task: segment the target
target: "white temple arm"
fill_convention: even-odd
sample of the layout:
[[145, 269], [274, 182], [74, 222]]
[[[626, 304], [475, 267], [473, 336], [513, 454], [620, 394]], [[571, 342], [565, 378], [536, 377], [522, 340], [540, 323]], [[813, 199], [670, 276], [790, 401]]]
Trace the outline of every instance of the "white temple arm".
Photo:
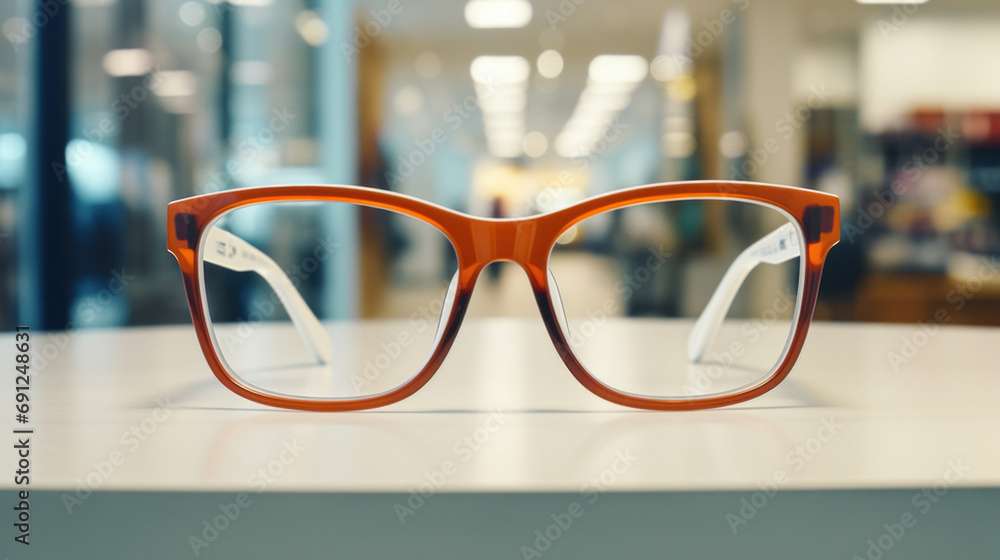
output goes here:
[[332, 344], [321, 324], [283, 270], [267, 255], [249, 243], [235, 235], [218, 227], [213, 227], [209, 229], [204, 251], [204, 261], [238, 272], [254, 272], [263, 278], [277, 295], [313, 357], [320, 363], [329, 363], [332, 359]]
[[761, 263], [779, 264], [801, 255], [798, 232], [791, 222], [776, 229], [747, 248], [737, 257], [727, 270], [705, 308], [696, 322], [689, 336], [688, 345], [688, 357], [691, 362], [700, 362], [722, 324], [734, 299], [748, 275]]

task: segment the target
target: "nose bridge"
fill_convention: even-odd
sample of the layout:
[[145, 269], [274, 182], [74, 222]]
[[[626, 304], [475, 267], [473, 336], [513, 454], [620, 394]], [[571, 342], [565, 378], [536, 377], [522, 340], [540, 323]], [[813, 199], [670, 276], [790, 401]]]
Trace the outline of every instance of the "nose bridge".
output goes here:
[[507, 260], [525, 263], [530, 260], [534, 246], [537, 227], [537, 221], [530, 219], [500, 220], [479, 219], [472, 222], [473, 255], [470, 255], [476, 264], [484, 266], [492, 261]]

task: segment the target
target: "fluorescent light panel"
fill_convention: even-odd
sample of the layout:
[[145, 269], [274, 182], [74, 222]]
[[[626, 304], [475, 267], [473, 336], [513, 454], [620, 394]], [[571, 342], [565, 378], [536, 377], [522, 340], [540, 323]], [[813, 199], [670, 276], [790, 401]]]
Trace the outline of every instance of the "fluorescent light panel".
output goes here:
[[639, 55], [615, 55], [607, 54], [595, 57], [589, 65], [588, 76], [593, 82], [620, 83], [631, 83], [638, 84], [646, 77], [648, 70], [648, 64], [645, 58]]
[[531, 71], [530, 63], [524, 58], [517, 56], [484, 56], [475, 58], [470, 67], [470, 74], [474, 82], [479, 106], [481, 110], [488, 149], [491, 155], [500, 158], [511, 158], [520, 156], [523, 152], [522, 147], [525, 130], [525, 110], [527, 102], [527, 86]]
[[631, 101], [632, 93], [645, 78], [649, 71], [649, 65], [644, 57], [637, 55], [606, 54], [595, 57], [591, 62], [588, 69], [588, 84], [582, 92], [572, 115], [554, 142], [555, 151], [562, 157], [578, 157], [590, 155], [590, 149], [620, 111], [627, 107]]
[[486, 55], [475, 58], [470, 67], [470, 73], [474, 81], [481, 84], [493, 85], [526, 83], [530, 75], [530, 65], [525, 58], [518, 56], [491, 56]]
[[619, 111], [625, 108], [631, 102], [631, 95], [627, 93], [614, 93], [608, 94], [600, 93], [591, 88], [586, 88], [582, 93], [577, 108], [578, 111]]
[[532, 7], [528, 0], [471, 0], [466, 4], [464, 13], [467, 24], [471, 27], [479, 29], [494, 28], [519, 28], [524, 27], [530, 23], [533, 13]]
[[107, 52], [104, 56], [102, 62], [103, 69], [112, 77], [141, 76], [147, 74], [152, 70], [154, 61], [152, 53], [145, 49], [119, 49]]

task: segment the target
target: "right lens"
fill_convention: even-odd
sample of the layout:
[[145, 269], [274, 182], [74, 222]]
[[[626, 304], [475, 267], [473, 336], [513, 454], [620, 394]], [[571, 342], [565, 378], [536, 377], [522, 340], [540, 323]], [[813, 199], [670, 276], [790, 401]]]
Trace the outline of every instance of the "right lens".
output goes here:
[[437, 345], [439, 328], [450, 307], [449, 287], [457, 269], [457, 258], [449, 239], [433, 225], [389, 210], [336, 202], [283, 202], [251, 205], [234, 209], [214, 221], [204, 235], [200, 252], [204, 303], [215, 350], [233, 376], [267, 394], [316, 399], [359, 399], [398, 389], [421, 371]]
[[589, 217], [573, 226], [560, 239], [550, 254], [550, 291], [563, 332], [575, 356], [594, 377], [616, 391], [649, 398], [693, 400], [731, 394], [760, 383], [774, 373], [789, 348], [800, 303], [803, 238], [799, 227], [788, 215], [776, 208], [746, 201], [713, 199], [656, 202], [626, 207]]

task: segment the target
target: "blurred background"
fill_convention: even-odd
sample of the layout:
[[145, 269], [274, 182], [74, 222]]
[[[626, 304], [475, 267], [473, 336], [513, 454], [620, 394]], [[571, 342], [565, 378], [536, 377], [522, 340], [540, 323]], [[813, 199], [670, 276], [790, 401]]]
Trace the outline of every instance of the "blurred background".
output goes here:
[[[11, 0], [0, 5], [0, 330], [23, 324], [48, 329], [179, 323], [190, 321], [176, 262], [166, 251], [166, 203], [181, 197], [252, 185], [299, 183], [357, 184], [392, 189], [477, 215], [522, 217], [614, 189], [654, 182], [700, 179], [740, 179], [804, 186], [840, 195], [843, 239], [828, 258], [817, 319], [1000, 325], [1000, 7], [995, 0], [939, 0], [897, 5], [849, 0], [468, 0]], [[358, 237], [362, 252], [338, 251], [325, 265], [338, 273], [337, 317], [377, 315], [364, 290], [400, 252], [392, 228], [381, 227], [380, 246], [365, 245], [366, 217], [344, 215], [338, 235]], [[494, 286], [490, 314], [536, 313], [530, 296], [507, 299], [503, 286]], [[680, 299], [699, 287], [696, 274], [672, 288], [671, 294], [642, 296]], [[713, 215], [698, 226], [712, 232]]]

